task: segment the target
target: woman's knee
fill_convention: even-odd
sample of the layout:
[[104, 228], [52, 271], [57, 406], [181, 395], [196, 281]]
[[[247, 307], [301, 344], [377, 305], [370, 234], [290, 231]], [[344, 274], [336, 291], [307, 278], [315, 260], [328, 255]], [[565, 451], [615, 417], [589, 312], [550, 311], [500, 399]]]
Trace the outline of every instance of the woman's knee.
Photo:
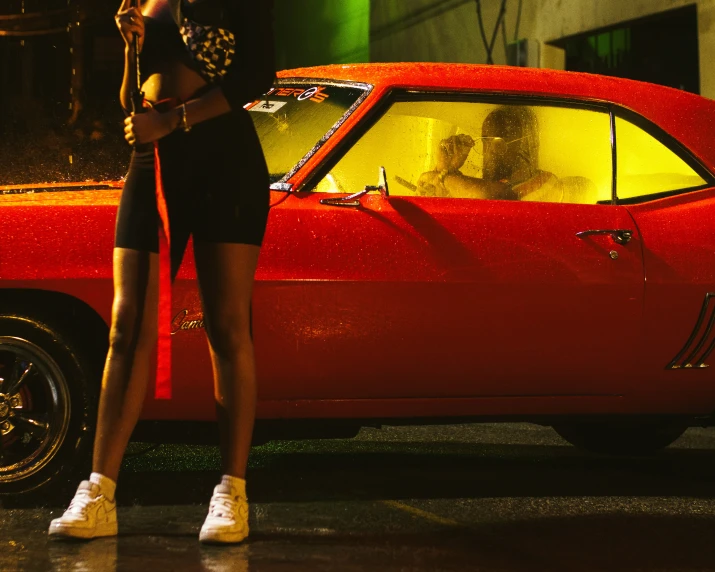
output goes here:
[[156, 341], [156, 328], [151, 328], [147, 323], [146, 313], [141, 311], [136, 305], [119, 301], [114, 304], [112, 325], [110, 329], [110, 337], [109, 341], [110, 351], [116, 354], [124, 354], [144, 350], [151, 349]]
[[207, 321], [207, 332], [213, 352], [222, 358], [230, 359], [236, 356], [243, 350], [252, 347], [252, 343], [250, 325], [250, 316], [248, 315], [229, 315], [223, 316], [215, 321]]

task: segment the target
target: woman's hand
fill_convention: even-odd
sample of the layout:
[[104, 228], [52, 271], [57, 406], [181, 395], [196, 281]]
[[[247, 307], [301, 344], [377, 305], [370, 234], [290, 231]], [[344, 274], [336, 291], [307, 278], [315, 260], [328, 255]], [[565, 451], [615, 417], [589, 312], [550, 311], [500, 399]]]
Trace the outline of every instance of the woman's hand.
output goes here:
[[132, 6], [132, 0], [123, 0], [119, 10], [115, 17], [115, 21], [122, 37], [129, 48], [133, 48], [133, 41], [135, 34], [138, 41], [138, 50], [141, 54], [144, 40], [144, 21], [143, 16], [139, 9]]
[[125, 138], [131, 145], [154, 142], [164, 137], [176, 129], [179, 123], [180, 116], [175, 109], [164, 113], [152, 109], [143, 113], [137, 114], [133, 114], [125, 119]]

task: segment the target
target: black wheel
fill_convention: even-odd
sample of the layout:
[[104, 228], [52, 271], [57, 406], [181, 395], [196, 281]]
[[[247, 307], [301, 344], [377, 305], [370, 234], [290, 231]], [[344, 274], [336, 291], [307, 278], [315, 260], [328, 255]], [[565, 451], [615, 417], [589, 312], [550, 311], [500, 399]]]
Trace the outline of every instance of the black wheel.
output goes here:
[[654, 453], [668, 446], [678, 439], [688, 429], [688, 423], [682, 420], [644, 420], [630, 419], [621, 421], [591, 421], [567, 423], [554, 425], [553, 429], [564, 439], [576, 447], [595, 453], [613, 455], [645, 455]]
[[15, 495], [32, 492], [35, 496], [67, 481], [78, 470], [86, 470], [95, 423], [99, 382], [96, 361], [94, 366], [82, 352], [82, 348], [56, 328], [31, 317], [0, 315], [0, 495]]

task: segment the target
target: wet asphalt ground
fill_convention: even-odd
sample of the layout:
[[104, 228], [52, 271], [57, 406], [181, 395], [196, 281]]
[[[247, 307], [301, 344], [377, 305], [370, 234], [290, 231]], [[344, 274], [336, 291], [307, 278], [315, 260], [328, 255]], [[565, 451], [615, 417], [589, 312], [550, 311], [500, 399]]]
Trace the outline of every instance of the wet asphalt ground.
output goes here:
[[47, 524], [65, 507], [0, 508], [0, 571], [238, 571], [556, 571], [715, 571], [715, 429], [691, 429], [663, 454], [640, 458], [610, 458], [583, 453], [563, 442], [551, 429], [527, 424], [487, 425], [365, 429], [355, 439], [272, 443], [253, 449], [248, 476], [251, 534], [246, 543], [229, 547], [204, 547], [196, 541], [220, 467], [217, 448], [164, 445], [146, 453], [146, 445], [133, 443], [119, 482], [119, 537], [85, 542], [48, 541]]

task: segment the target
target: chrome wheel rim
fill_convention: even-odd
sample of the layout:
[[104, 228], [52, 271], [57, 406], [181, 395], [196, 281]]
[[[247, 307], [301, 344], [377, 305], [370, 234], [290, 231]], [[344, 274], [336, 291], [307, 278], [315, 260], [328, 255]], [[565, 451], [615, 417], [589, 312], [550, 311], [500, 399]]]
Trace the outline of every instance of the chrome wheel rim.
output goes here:
[[62, 445], [68, 430], [70, 415], [70, 398], [68, 384], [55, 360], [36, 344], [21, 338], [0, 336], [0, 483], [15, 482], [26, 478], [39, 471], [49, 463]]

